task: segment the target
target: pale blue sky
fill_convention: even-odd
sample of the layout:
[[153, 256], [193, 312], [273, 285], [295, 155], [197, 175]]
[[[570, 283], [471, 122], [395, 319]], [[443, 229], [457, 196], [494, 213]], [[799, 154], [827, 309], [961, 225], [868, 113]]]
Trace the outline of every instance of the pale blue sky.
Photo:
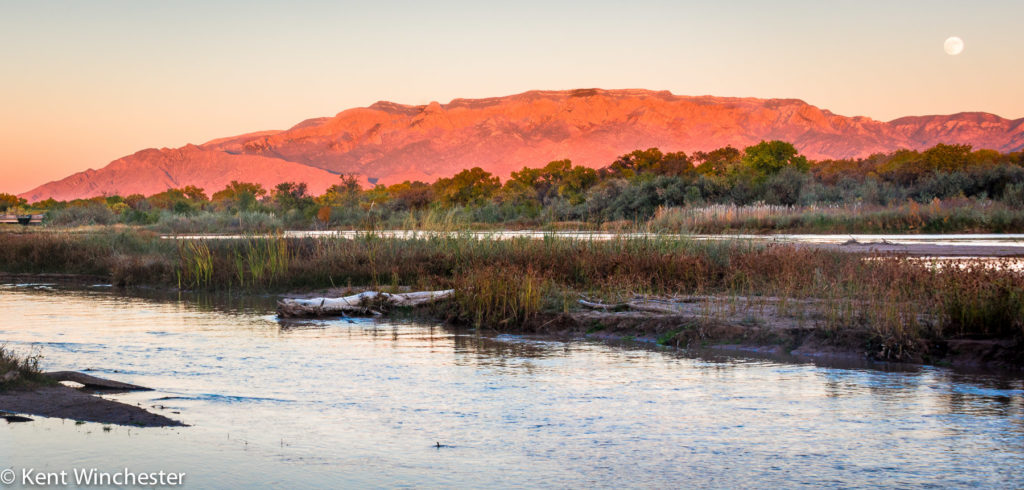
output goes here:
[[[100, 0], [88, 2], [0, 2], [0, 148], [1, 192], [17, 192], [88, 167], [97, 168], [118, 157], [146, 147], [176, 146], [254, 130], [284, 128], [302, 120], [384, 100], [415, 104], [458, 98], [506, 95], [532, 89], [562, 89], [586, 87], [667, 89], [677, 94], [798, 98], [843, 115], [864, 115], [883, 120], [906, 115], [985, 111], [1012, 118], [1024, 117], [1024, 69], [1019, 61], [1024, 49], [1019, 23], [1024, 17], [1024, 1], [810, 1], [674, 2], [665, 1], [517, 2], [263, 2], [239, 1], [165, 2]], [[963, 37], [967, 49], [957, 57], [945, 55], [941, 44], [950, 35]]]

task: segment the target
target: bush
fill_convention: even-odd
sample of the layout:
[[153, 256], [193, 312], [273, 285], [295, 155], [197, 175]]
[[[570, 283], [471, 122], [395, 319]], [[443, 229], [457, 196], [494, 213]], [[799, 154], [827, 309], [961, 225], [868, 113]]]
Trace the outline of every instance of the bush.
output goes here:
[[805, 173], [792, 168], [787, 168], [767, 178], [764, 185], [764, 201], [768, 204], [779, 204], [789, 206], [797, 204], [803, 188], [809, 180], [809, 176]]
[[75, 205], [60, 209], [54, 209], [47, 212], [44, 218], [44, 223], [52, 225], [69, 227], [78, 226], [101, 225], [110, 225], [117, 222], [117, 216], [104, 204], [94, 203], [86, 205]]
[[1019, 208], [1024, 208], [1024, 183], [1018, 183], [1006, 186], [1002, 194], [1001, 200], [1008, 206]]

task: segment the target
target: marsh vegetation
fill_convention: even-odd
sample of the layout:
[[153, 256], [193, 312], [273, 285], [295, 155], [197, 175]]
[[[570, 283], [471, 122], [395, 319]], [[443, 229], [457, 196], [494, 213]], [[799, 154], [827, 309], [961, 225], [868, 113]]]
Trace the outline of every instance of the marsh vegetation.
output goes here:
[[615, 303], [639, 297], [698, 304], [701, 313], [684, 322], [712, 323], [770, 315], [840, 340], [843, 332], [858, 332], [857, 338], [879, 358], [916, 359], [942, 339], [995, 339], [1017, 342], [1024, 337], [1024, 277], [1009, 260], [964, 260], [938, 267], [922, 261], [900, 256], [871, 256], [783, 244], [766, 245], [742, 240], [700, 241], [661, 236], [623, 237], [604, 241], [553, 237], [494, 240], [468, 234], [398, 238], [369, 233], [351, 237], [255, 237], [232, 239], [164, 239], [151, 232], [116, 230], [96, 233], [36, 232], [0, 234], [0, 269], [9, 273], [71, 273], [102, 276], [119, 286], [152, 286], [237, 293], [303, 291], [365, 288], [388, 291], [455, 289], [454, 300], [430, 308], [429, 314], [459, 323], [503, 331], [527, 331], [577, 311], [579, 298]]

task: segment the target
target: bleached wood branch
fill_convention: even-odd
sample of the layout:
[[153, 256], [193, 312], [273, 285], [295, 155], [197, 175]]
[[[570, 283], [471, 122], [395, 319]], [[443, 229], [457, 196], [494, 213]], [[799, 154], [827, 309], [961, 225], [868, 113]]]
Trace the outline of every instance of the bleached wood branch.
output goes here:
[[379, 311], [373, 309], [373, 306], [416, 306], [431, 303], [454, 296], [454, 290], [441, 290], [392, 294], [384, 292], [372, 291], [367, 291], [354, 295], [336, 298], [292, 299], [288, 298], [278, 301], [278, 315], [284, 317], [323, 316], [345, 314], [380, 315]]

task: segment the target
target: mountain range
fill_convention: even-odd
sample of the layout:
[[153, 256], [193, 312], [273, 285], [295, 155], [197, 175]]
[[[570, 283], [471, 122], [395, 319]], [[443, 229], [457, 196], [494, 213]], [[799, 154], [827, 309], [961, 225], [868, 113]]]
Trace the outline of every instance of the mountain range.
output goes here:
[[763, 140], [779, 139], [793, 143], [804, 155], [815, 160], [861, 157], [902, 148], [923, 149], [939, 143], [960, 144], [1006, 152], [1024, 149], [1024, 119], [1009, 120], [989, 113], [971, 112], [948, 115], [902, 117], [885, 123], [866, 117], [845, 117], [795, 99], [769, 99], [674, 95], [668, 91], [582, 89], [563, 91], [531, 91], [511, 96], [477, 99], [455, 99], [446, 104], [408, 105], [382, 101], [367, 107], [349, 109], [332, 116], [305, 120], [289, 129], [243, 134], [179, 148], [146, 149], [119, 159], [98, 170], [89, 169], [20, 194], [31, 202], [49, 198], [65, 200], [103, 195], [153, 194], [174, 187], [196, 185], [211, 194], [233, 180], [261, 183], [267, 189], [283, 181], [305, 182], [316, 195], [339, 181], [340, 174], [355, 174], [365, 185], [417, 180], [432, 182], [476, 165], [504, 179], [524, 166], [539, 167], [552, 160], [568, 158], [577, 164], [598, 168], [635, 149], [657, 147], [665, 151], [706, 151], [729, 145], [742, 148]]

